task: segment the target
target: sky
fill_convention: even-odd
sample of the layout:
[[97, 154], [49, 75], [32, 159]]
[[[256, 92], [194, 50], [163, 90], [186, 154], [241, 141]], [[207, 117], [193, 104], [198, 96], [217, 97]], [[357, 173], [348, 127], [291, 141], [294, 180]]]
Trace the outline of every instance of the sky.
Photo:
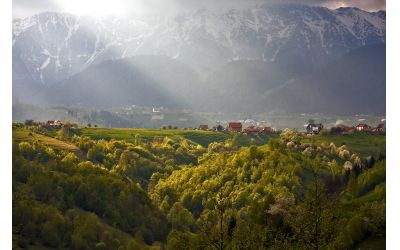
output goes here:
[[128, 14], [133, 13], [138, 14], [155, 12], [159, 12], [167, 14], [179, 11], [188, 11], [201, 8], [214, 9], [245, 8], [257, 4], [283, 2], [296, 3], [300, 3], [312, 5], [322, 6], [334, 9], [340, 7], [357, 7], [369, 11], [386, 10], [386, 0], [13, 0], [13, 18], [19, 18], [29, 16], [46, 11], [51, 11], [66, 12], [79, 15], [83, 15], [102, 16], [120, 14]]

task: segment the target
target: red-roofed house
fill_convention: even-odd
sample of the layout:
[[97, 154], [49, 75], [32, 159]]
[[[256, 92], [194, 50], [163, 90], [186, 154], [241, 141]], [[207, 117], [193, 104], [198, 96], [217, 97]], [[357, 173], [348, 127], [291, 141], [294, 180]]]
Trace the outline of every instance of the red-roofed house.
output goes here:
[[244, 133], [258, 133], [260, 132], [258, 126], [257, 128], [253, 126], [250, 126], [244, 129], [243, 130]]
[[370, 130], [371, 127], [369, 125], [362, 123], [360, 125], [359, 123], [356, 127], [356, 130], [359, 131], [366, 131]]
[[271, 127], [265, 126], [260, 126], [256, 127], [252, 126], [250, 126], [244, 129], [243, 130], [244, 133], [249, 133], [247, 134], [254, 133], [269, 133], [273, 131]]
[[227, 130], [233, 132], [241, 132], [242, 130], [242, 123], [238, 122], [230, 122], [228, 125]]
[[265, 126], [261, 126], [257, 127], [260, 133], [268, 133], [273, 132], [273, 129], [271, 127]]

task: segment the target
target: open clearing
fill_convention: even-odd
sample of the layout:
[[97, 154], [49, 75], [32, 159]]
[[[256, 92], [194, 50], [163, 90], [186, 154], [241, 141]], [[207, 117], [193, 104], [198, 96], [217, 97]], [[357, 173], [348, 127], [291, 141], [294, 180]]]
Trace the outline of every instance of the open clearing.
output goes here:
[[59, 149], [66, 150], [74, 152], [78, 152], [79, 148], [72, 144], [67, 143], [56, 139], [54, 138], [35, 133], [25, 129], [19, 129], [17, 130], [13, 130], [13, 134], [12, 135], [13, 139], [17, 142], [26, 141], [31, 141], [36, 140], [46, 145]]
[[385, 152], [386, 146], [386, 135], [379, 135], [363, 133], [353, 133], [355, 134], [335, 135], [329, 135], [325, 136], [323, 135], [312, 136], [308, 138], [304, 139], [304, 142], [313, 142], [319, 144], [323, 142], [329, 142], [327, 143], [333, 142], [337, 146], [345, 145], [352, 151], [359, 153], [363, 156], [367, 156], [372, 155], [376, 157], [382, 152]]

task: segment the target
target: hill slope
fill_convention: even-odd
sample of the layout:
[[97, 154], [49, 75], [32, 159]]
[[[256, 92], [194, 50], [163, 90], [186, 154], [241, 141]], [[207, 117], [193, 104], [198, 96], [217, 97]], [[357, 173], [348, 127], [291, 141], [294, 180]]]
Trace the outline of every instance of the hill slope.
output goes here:
[[162, 56], [141, 56], [133, 58], [108, 61], [95, 65], [72, 77], [56, 85], [49, 86], [44, 95], [49, 103], [53, 103], [71, 105], [81, 105], [86, 107], [99, 108], [119, 107], [128, 105], [182, 107], [190, 100], [193, 102], [198, 84], [198, 77], [196, 73], [188, 67], [172, 59]]
[[206, 107], [210, 110], [216, 111], [241, 112], [262, 111], [264, 108], [257, 108], [258, 102], [265, 92], [281, 85], [292, 78], [301, 76], [310, 70], [309, 65], [300, 65], [285, 63], [268, 62], [257, 60], [242, 60], [228, 63], [222, 68], [217, 70], [207, 77], [204, 84], [207, 88], [207, 100], [210, 105]]
[[385, 114], [386, 86], [386, 66], [385, 45], [374, 45], [372, 46], [367, 46], [351, 52], [342, 58], [328, 65], [305, 76], [297, 79], [291, 80], [271, 91], [266, 93], [264, 105], [272, 110], [284, 112], [299, 113], [305, 112], [312, 113], [357, 114], [361, 113], [368, 114]]
[[378, 44], [364, 47], [354, 50], [337, 60], [316, 70], [311, 70], [305, 66], [301, 66], [251, 60], [232, 62], [211, 74], [205, 79], [201, 79], [193, 69], [173, 59], [163, 56], [139, 56], [134, 58], [108, 61], [92, 66], [80, 73], [56, 85], [48, 86], [42, 86], [42, 99], [51, 104], [75, 105], [92, 108], [108, 108], [135, 105], [146, 106], [162, 106], [172, 108], [190, 109], [220, 112], [243, 112], [252, 114], [273, 112], [286, 113], [318, 113], [348, 115], [359, 114], [369, 114], [380, 115], [385, 114], [385, 102], [386, 82], [385, 45]]

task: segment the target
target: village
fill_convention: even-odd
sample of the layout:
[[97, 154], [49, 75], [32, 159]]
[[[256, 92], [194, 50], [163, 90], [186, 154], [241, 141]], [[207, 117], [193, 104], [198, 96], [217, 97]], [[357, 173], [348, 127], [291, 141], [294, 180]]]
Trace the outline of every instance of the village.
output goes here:
[[[269, 125], [261, 125], [254, 122], [250, 122], [246, 121], [234, 121], [228, 122], [226, 126], [221, 125], [219, 121], [217, 125], [211, 126], [207, 124], [202, 124], [195, 128], [187, 127], [179, 128], [178, 126], [166, 125], [161, 126], [160, 129], [166, 130], [179, 129], [183, 130], [206, 131], [225, 132], [240, 133], [244, 135], [251, 135], [275, 133], [280, 133], [281, 129], [276, 129]], [[377, 134], [384, 134], [386, 131], [386, 126], [384, 122], [379, 123], [377, 126], [372, 126], [365, 123], [360, 123], [355, 126], [350, 126], [343, 124], [338, 124], [325, 129], [324, 124], [311, 121], [303, 126], [306, 128], [303, 130], [292, 129], [307, 136], [311, 136], [321, 134], [338, 135], [345, 134], [349, 134], [357, 132], [361, 132]], [[38, 122], [31, 120], [26, 120], [24, 125], [29, 126], [36, 125], [43, 128], [50, 129], [61, 129], [65, 123], [73, 127], [77, 127], [79, 126], [68, 121], [53, 120], [49, 120], [46, 122]], [[92, 127], [90, 123], [84, 127]], [[96, 123], [93, 127], [99, 127]]]
[[[221, 125], [216, 125], [211, 128], [207, 125], [201, 125], [195, 130], [212, 131], [221, 131], [238, 132], [244, 134], [250, 134], [269, 133], [280, 132], [280, 130], [275, 129], [269, 126], [258, 126], [250, 125], [245, 127], [242, 122], [229, 122], [225, 128]], [[360, 123], [355, 126], [348, 126], [343, 124], [339, 124], [328, 129], [325, 129], [326, 132], [330, 134], [335, 134], [335, 135], [352, 133], [357, 132], [384, 133], [386, 131], [386, 127], [385, 123], [381, 123], [374, 127], [369, 125], [365, 123]], [[305, 127], [305, 131], [297, 131], [305, 134], [306, 136], [317, 135], [324, 132], [324, 125], [321, 123], [315, 123], [311, 122], [313, 123], [308, 123]]]

